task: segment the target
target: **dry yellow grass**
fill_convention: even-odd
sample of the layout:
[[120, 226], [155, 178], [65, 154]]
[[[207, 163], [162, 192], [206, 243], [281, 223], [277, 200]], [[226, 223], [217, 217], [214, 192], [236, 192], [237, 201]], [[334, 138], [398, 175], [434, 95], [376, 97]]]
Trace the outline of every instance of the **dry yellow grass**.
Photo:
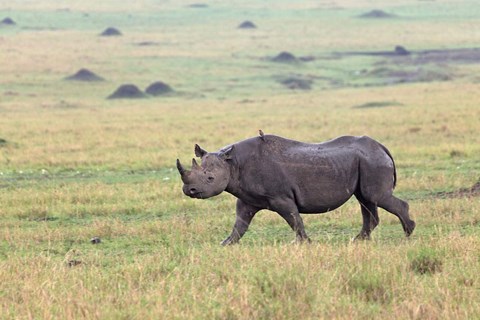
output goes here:
[[[84, 1], [61, 6], [53, 1], [0, 4], [0, 16], [11, 16], [19, 25], [0, 28], [0, 63], [0, 139], [0, 194], [0, 318], [9, 319], [161, 319], [327, 319], [472, 319], [480, 317], [479, 242], [480, 205], [477, 197], [437, 198], [435, 192], [469, 187], [480, 179], [480, 122], [478, 64], [456, 64], [452, 81], [381, 86], [349, 85], [334, 88], [320, 78], [334, 76], [347, 81], [363, 69], [376, 67], [371, 59], [328, 59], [295, 67], [272, 65], [263, 59], [286, 49], [300, 55], [328, 56], [332, 51], [390, 50], [399, 43], [410, 49], [476, 46], [474, 2], [465, 0], [460, 4], [447, 1], [423, 2], [404, 0], [400, 3], [378, 2], [375, 6], [403, 17], [392, 21], [363, 21], [354, 17], [373, 8], [370, 1], [344, 1], [332, 3], [313, 1], [258, 1], [208, 2], [209, 8], [190, 8], [191, 1], [159, 2]], [[369, 243], [349, 242], [362, 226], [359, 205], [353, 200], [334, 213], [304, 217], [306, 228], [315, 243], [303, 246], [289, 244], [294, 236], [282, 219], [270, 211], [259, 213], [239, 246], [221, 248], [218, 244], [230, 231], [234, 218], [234, 198], [226, 194], [204, 202], [184, 198], [174, 160], [193, 158], [193, 145], [198, 142], [208, 151], [256, 135], [258, 130], [299, 140], [317, 142], [345, 134], [371, 136], [387, 145], [396, 159], [398, 174], [397, 194], [410, 202], [411, 213], [418, 227], [407, 241], [396, 218], [382, 210], [380, 224]], [[142, 89], [157, 79], [171, 84], [182, 95], [141, 100], [105, 100], [122, 83], [135, 83]], [[287, 90], [274, 81], [275, 77], [296, 74], [314, 75], [313, 90], [305, 92]], [[98, 84], [66, 82], [61, 79], [85, 67], [108, 79]], [[109, 25], [119, 27], [125, 36], [106, 39], [96, 36]], [[237, 24], [249, 18], [260, 27], [251, 34], [236, 29]], [[371, 102], [395, 102], [402, 105], [380, 108], [352, 108]], [[88, 239], [100, 236], [102, 243], [93, 246]], [[139, 46], [140, 41], [154, 44]]]

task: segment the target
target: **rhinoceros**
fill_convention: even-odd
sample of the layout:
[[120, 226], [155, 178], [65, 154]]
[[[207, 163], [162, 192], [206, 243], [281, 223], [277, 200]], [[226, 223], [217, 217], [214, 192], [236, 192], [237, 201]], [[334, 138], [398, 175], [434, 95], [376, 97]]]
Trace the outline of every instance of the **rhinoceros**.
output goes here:
[[231, 233], [221, 244], [226, 245], [237, 243], [247, 231], [250, 223], [257, 212], [263, 209], [275, 211], [286, 221], [296, 234], [296, 242], [311, 241], [306, 233], [300, 213], [308, 214], [329, 212], [341, 206], [354, 195], [360, 204], [364, 224], [355, 239], [370, 239], [371, 232], [379, 224], [378, 207], [385, 209], [398, 217], [407, 238], [414, 231], [415, 223], [409, 216], [409, 207], [408, 203], [394, 196], [393, 192], [397, 180], [394, 160], [386, 147], [369, 137], [342, 136], [325, 142], [313, 144], [296, 141], [273, 135], [265, 135], [260, 130], [260, 136], [247, 139], [227, 146], [216, 152], [207, 152], [196, 143], [195, 148], [195, 155], [201, 158], [200, 166], [193, 158], [191, 170], [186, 170], [177, 158], [177, 167], [183, 182], [183, 193], [191, 198], [202, 199], [213, 197], [225, 191], [236, 197], [236, 220]]

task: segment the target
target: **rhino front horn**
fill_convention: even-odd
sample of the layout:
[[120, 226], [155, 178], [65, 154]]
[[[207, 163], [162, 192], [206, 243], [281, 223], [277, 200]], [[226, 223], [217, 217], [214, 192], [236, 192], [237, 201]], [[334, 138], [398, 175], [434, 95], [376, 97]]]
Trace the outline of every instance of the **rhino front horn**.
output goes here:
[[186, 173], [186, 171], [180, 162], [179, 158], [178, 160], [177, 158], [176, 165], [179, 172], [182, 176]]

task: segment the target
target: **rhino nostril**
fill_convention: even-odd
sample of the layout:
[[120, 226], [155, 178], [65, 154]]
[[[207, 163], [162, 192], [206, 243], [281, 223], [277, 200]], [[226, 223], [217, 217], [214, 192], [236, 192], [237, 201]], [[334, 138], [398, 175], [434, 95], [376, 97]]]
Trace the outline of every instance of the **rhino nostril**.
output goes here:
[[190, 188], [189, 190], [190, 194], [195, 194], [197, 191], [197, 189], [195, 188]]

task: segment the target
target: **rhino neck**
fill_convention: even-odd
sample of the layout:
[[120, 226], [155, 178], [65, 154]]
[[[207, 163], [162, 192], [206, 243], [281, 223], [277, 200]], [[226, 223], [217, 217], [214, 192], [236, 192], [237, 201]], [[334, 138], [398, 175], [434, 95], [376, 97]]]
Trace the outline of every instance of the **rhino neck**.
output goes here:
[[240, 170], [237, 161], [234, 160], [228, 163], [229, 177], [229, 182], [225, 190], [227, 192], [235, 196], [239, 196], [238, 195], [241, 190], [239, 176], [240, 178]]

